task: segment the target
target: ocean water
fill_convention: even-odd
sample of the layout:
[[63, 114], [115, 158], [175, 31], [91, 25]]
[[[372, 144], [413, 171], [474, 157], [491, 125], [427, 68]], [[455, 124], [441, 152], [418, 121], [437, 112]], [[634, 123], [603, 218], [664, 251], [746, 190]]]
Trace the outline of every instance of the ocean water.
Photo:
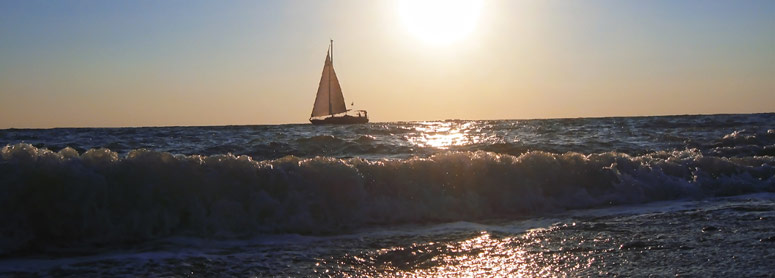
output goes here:
[[413, 277], [444, 276], [620, 276], [773, 277], [775, 270], [775, 114], [722, 115], [477, 121], [460, 120], [380, 123], [345, 126], [284, 125], [262, 126], [22, 129], [0, 130], [0, 276], [23, 277], [227, 277], [320, 276], [343, 277], [378, 276]]

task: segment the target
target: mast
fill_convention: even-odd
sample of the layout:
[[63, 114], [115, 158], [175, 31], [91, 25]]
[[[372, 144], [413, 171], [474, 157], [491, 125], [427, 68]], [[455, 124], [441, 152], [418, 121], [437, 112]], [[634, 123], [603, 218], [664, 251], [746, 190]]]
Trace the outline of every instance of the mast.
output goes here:
[[[329, 73], [328, 78], [328, 97], [329, 111], [329, 115], [333, 115], [332, 109], [331, 98], [331, 76]], [[332, 58], [333, 48], [333, 41], [331, 38], [330, 42], [330, 46], [329, 49], [331, 58], [330, 65], [331, 69], [333, 67], [332, 63], [333, 57]]]

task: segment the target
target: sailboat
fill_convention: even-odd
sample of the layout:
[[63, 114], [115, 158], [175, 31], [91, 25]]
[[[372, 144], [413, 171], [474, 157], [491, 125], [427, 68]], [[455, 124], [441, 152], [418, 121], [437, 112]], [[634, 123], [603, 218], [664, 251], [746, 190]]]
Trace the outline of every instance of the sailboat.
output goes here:
[[367, 111], [363, 110], [353, 110], [347, 109], [339, 82], [333, 67], [333, 41], [331, 39], [325, 62], [316, 97], [310, 119], [311, 124], [349, 124], [368, 123], [368, 118]]

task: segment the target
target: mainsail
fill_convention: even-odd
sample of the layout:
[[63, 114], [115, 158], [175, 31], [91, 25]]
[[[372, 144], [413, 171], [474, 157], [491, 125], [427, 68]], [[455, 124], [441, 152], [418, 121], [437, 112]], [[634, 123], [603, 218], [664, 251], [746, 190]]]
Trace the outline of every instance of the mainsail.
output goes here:
[[[314, 117], [338, 114], [339, 113], [346, 112], [346, 107], [341, 88], [332, 64], [331, 53], [327, 52], [326, 58], [314, 105], [311, 116]], [[330, 47], [328, 51], [333, 51]]]

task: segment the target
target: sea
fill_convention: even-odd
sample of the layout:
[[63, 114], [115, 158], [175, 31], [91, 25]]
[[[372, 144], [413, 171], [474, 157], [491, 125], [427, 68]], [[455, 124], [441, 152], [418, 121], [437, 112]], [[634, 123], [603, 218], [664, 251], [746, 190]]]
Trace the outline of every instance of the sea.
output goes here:
[[516, 120], [450, 120], [318, 126], [307, 124], [234, 126], [20, 129], [0, 129], [0, 277], [547, 277], [613, 277], [775, 277], [775, 114], [742, 114]]

